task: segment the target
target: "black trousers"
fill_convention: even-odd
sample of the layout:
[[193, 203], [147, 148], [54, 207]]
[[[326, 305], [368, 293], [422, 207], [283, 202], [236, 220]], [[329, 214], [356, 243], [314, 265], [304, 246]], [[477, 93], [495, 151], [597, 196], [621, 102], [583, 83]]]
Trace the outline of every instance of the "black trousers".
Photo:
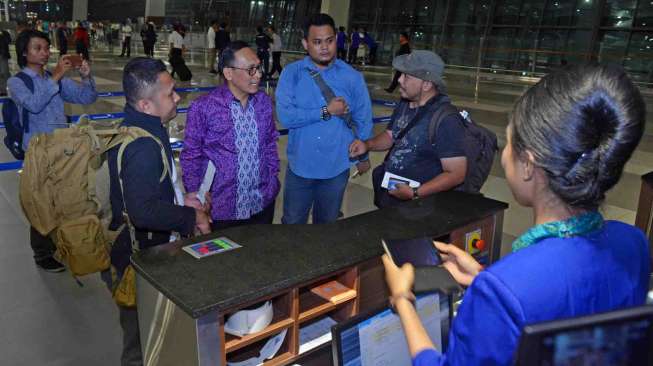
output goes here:
[[67, 54], [68, 48], [67, 40], [63, 40], [63, 43], [60, 39], [59, 44], [60, 55], [64, 55]]
[[355, 48], [351, 47], [349, 49], [348, 59], [348, 63], [355, 63], [357, 55], [358, 47]]
[[275, 201], [273, 201], [260, 212], [254, 215], [248, 219], [236, 220], [215, 220], [211, 225], [211, 230], [214, 231], [221, 230], [232, 227], [254, 224], [271, 224], [273, 220], [274, 216], [275, 208]]
[[369, 50], [369, 59], [368, 61], [370, 65], [374, 65], [376, 62], [376, 55], [378, 47], [371, 47]]
[[90, 60], [89, 56], [89, 52], [87, 47], [84, 43], [83, 41], [77, 41], [76, 44], [76, 50], [77, 54], [81, 54], [84, 60]]
[[269, 50], [258, 50], [257, 52], [257, 56], [262, 63], [263, 63], [264, 69], [264, 77], [268, 75], [269, 73], [269, 59], [270, 53], [269, 55]]
[[144, 47], [144, 51], [145, 55], [150, 57], [154, 57], [154, 42], [146, 41], [147, 42], [143, 42]]
[[398, 79], [400, 78], [401, 74], [401, 72], [397, 71], [396, 70], [392, 81], [389, 87], [388, 88], [391, 92], [395, 90], [398, 85]]
[[125, 37], [125, 39], [122, 44], [122, 48], [121, 55], [119, 56], [124, 56], [126, 51], [127, 58], [128, 57], [130, 57], [131, 51], [131, 37]]
[[281, 52], [273, 52], [272, 54], [273, 62], [272, 67], [269, 74], [270, 76], [274, 74], [276, 71], [280, 75], [282, 71], [281, 60]]
[[56, 248], [53, 242], [50, 237], [41, 235], [34, 227], [30, 227], [30, 245], [34, 253], [33, 258], [34, 256], [35, 261], [38, 261], [52, 257]]
[[347, 57], [347, 52], [346, 48], [338, 48], [337, 51], [337, 58], [342, 59], [340, 60], [346, 61]]

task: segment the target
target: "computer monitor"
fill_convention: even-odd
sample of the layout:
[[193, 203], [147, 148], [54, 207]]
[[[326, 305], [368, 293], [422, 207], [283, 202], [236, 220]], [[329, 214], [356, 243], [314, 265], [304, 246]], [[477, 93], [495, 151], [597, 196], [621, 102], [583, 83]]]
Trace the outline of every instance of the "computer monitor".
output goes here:
[[[391, 309], [384, 307], [358, 316], [336, 325], [332, 328], [333, 356], [334, 364], [338, 366], [363, 366], [383, 364], [396, 366], [411, 365], [411, 358], [399, 317]], [[451, 296], [434, 293], [417, 297], [416, 307], [425, 328], [431, 339], [438, 350], [446, 349], [448, 334], [452, 316]]]
[[527, 326], [523, 330], [516, 355], [515, 364], [520, 366], [525, 365], [609, 365], [613, 366], [628, 365], [653, 365], [653, 306], [639, 307], [588, 316], [550, 322]]

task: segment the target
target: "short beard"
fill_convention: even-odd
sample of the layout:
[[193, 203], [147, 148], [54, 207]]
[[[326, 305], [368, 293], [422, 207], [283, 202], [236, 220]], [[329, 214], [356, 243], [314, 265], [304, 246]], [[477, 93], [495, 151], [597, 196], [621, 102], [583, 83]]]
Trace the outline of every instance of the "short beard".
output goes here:
[[314, 59], [312, 59], [314, 63], [315, 63], [321, 66], [327, 66], [331, 64], [335, 58], [335, 57], [327, 61], [322, 61]]

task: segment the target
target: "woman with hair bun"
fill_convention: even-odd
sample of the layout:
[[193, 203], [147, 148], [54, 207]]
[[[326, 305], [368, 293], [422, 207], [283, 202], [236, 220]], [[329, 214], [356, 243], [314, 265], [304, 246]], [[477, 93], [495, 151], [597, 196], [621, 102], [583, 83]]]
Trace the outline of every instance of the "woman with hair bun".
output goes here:
[[598, 209], [605, 198], [605, 193], [617, 183], [627, 162], [642, 137], [645, 120], [645, 105], [638, 89], [621, 68], [595, 65], [572, 68], [549, 74], [524, 94], [515, 105], [507, 131], [507, 141], [501, 160], [509, 186], [518, 203], [533, 210], [535, 224], [512, 244], [513, 253], [485, 269], [467, 253], [450, 244], [434, 243], [443, 256], [444, 265], [461, 285], [468, 287], [449, 335], [449, 346], [444, 354], [434, 348], [411, 303], [414, 272], [409, 263], [398, 269], [387, 256], [383, 257], [391, 300], [402, 321], [414, 365], [442, 365], [511, 364], [522, 329], [525, 325], [558, 319], [576, 317], [644, 304], [650, 275], [650, 259], [646, 237], [639, 229], [618, 221], [604, 220]]

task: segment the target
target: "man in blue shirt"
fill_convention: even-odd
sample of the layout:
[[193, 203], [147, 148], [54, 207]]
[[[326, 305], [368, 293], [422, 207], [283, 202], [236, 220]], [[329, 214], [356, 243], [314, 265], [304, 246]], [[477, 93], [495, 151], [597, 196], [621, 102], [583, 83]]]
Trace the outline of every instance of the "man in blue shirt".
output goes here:
[[[318, 14], [309, 18], [304, 27], [303, 45], [309, 56], [286, 66], [281, 75], [276, 92], [276, 108], [278, 117], [282, 125], [289, 130], [287, 153], [289, 165], [285, 179], [283, 224], [307, 223], [309, 210], [313, 207], [313, 223], [326, 223], [335, 221], [338, 215], [349, 176], [350, 162], [348, 150], [355, 137], [364, 141], [370, 137], [372, 126], [372, 114], [370, 97], [363, 76], [343, 61], [336, 59], [336, 33], [333, 19], [325, 14]], [[327, 101], [310, 72], [317, 72], [337, 97]], [[359, 172], [364, 174], [369, 168], [369, 162], [366, 157], [358, 160], [357, 167]], [[349, 118], [353, 129], [347, 127]]]

